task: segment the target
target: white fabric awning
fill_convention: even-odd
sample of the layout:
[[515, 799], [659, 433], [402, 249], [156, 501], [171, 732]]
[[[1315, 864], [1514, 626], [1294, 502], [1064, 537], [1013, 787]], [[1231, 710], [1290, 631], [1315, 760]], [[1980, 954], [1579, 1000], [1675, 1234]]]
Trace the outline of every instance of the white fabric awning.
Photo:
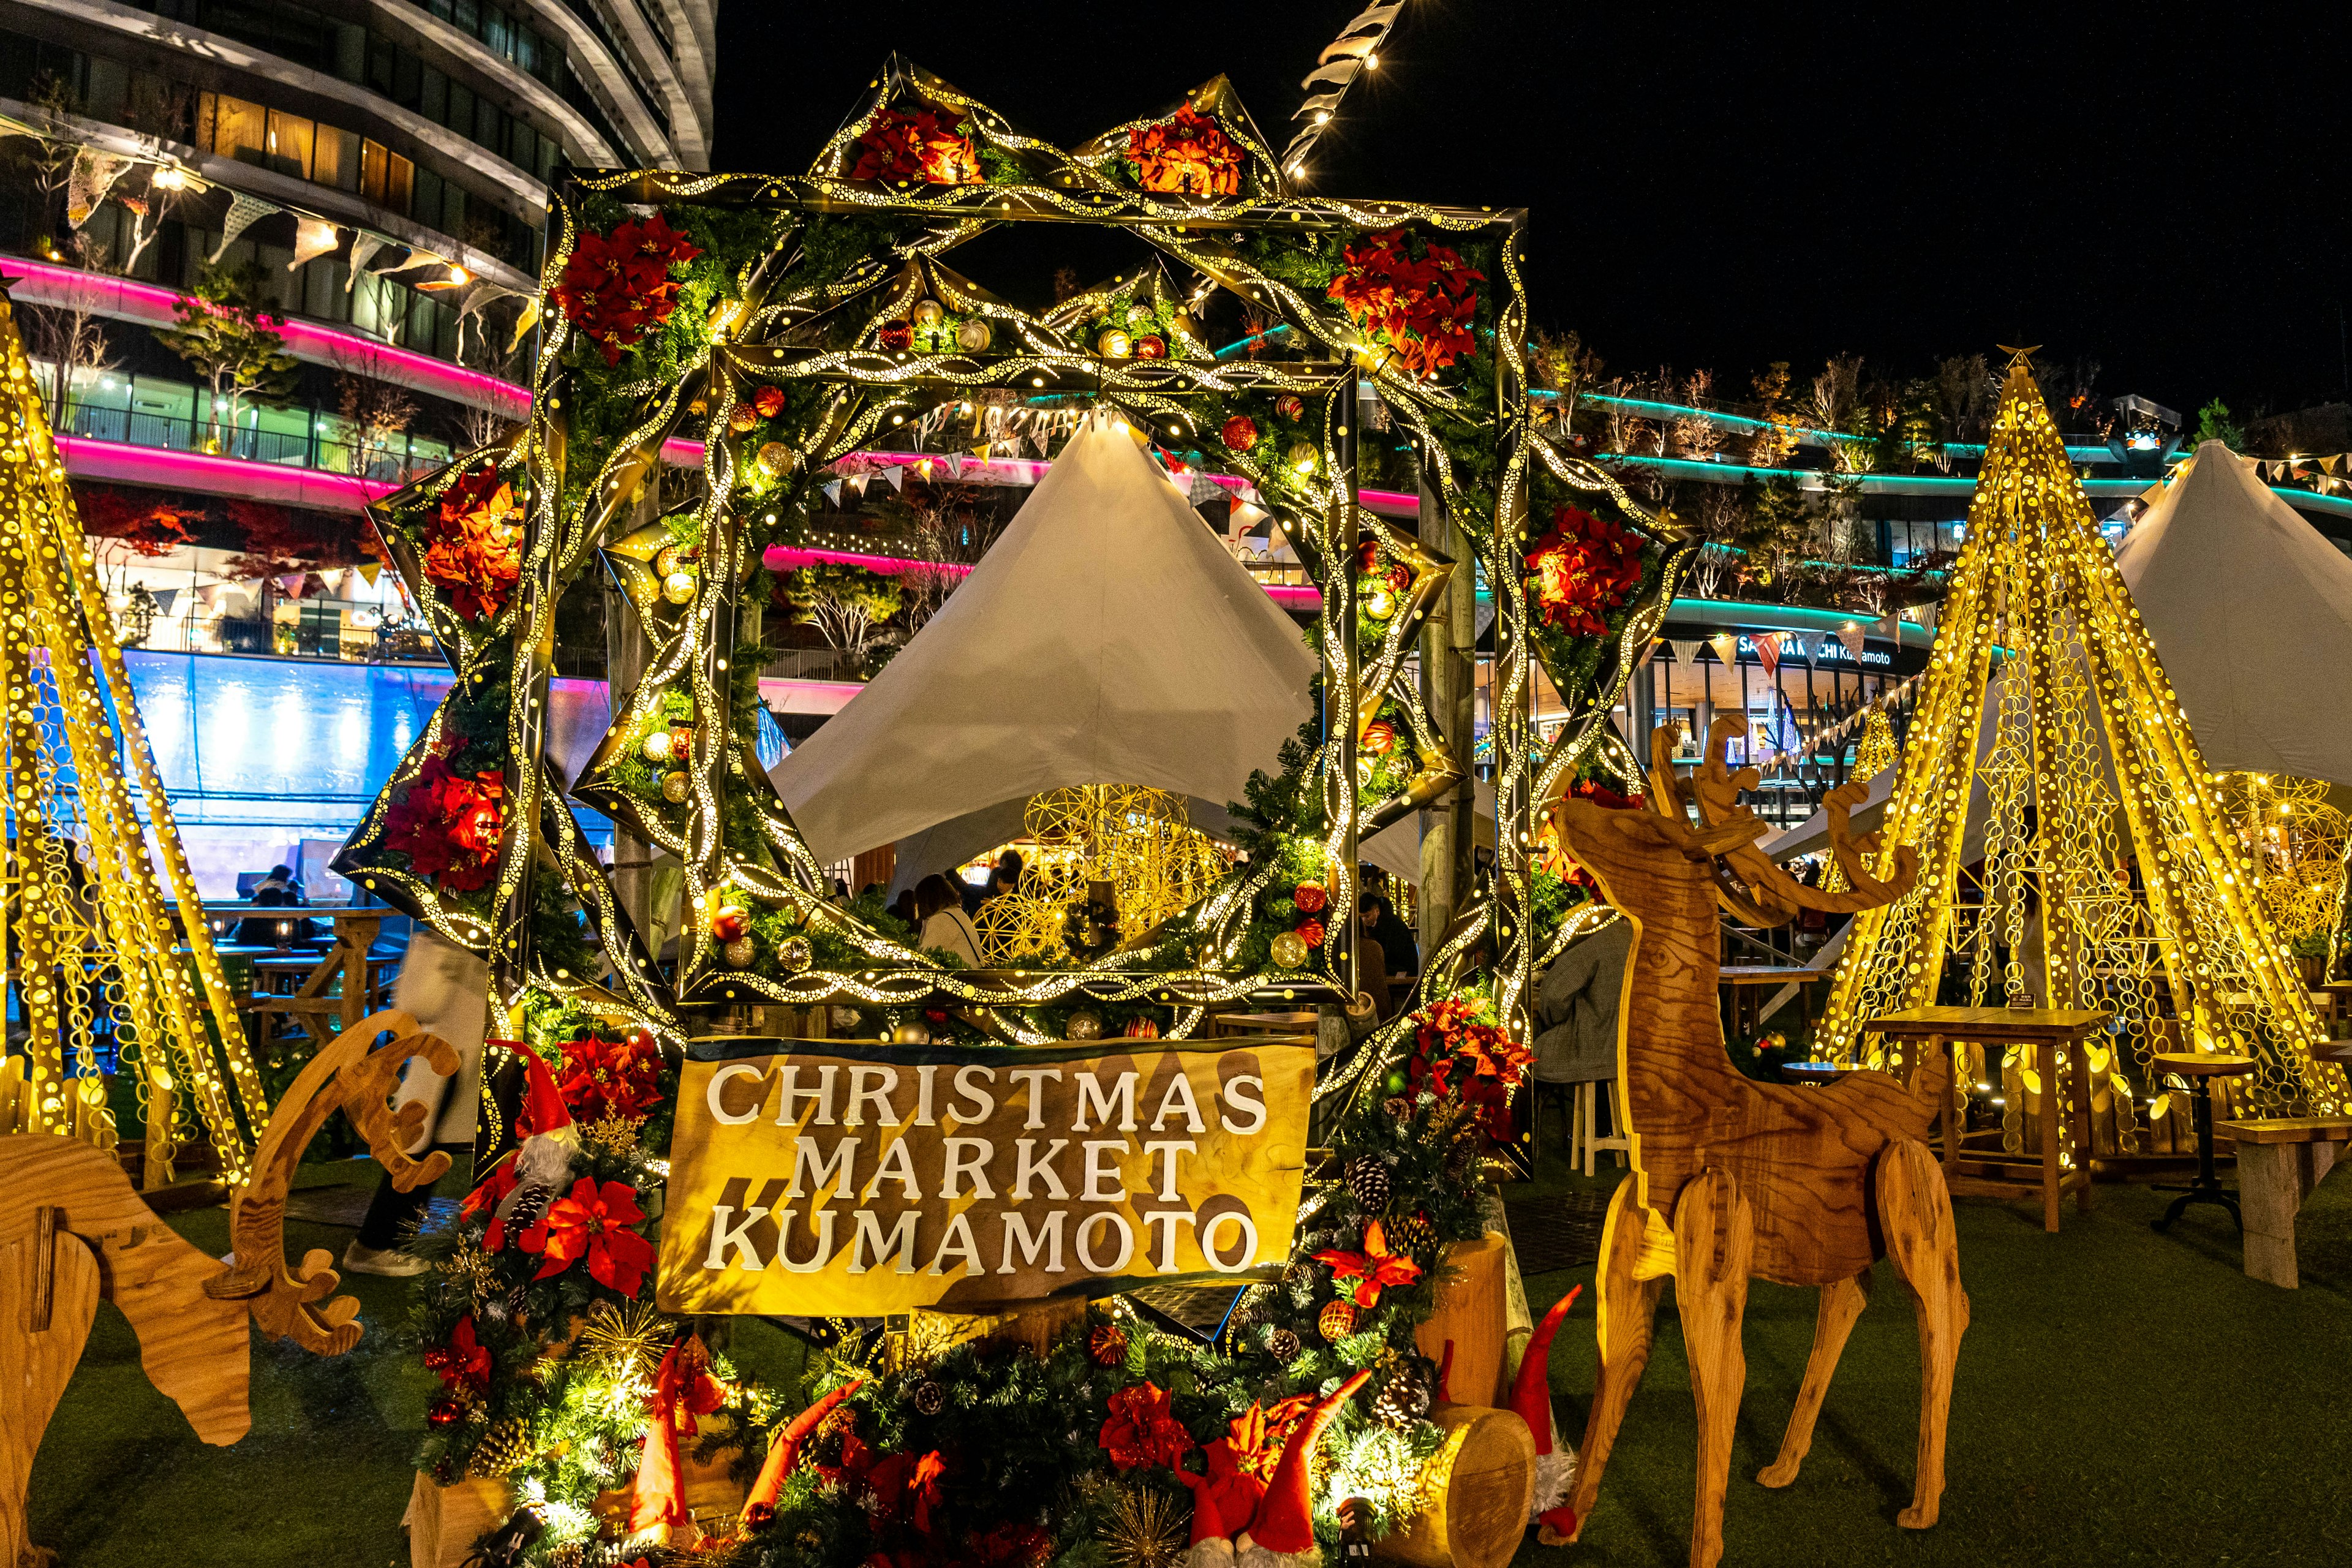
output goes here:
[[2352, 785], [2352, 687], [2338, 673], [2352, 666], [2352, 563], [2255, 477], [2253, 460], [2237, 458], [2221, 442], [2205, 442], [2168, 482], [2121, 545], [2116, 564], [2150, 631], [2209, 769], [2282, 773]]
[[1216, 803], [1240, 798], [1251, 770], [1276, 768], [1277, 749], [1305, 718], [1316, 661], [1300, 634], [1118, 421], [1097, 415], [1076, 434], [999, 540], [921, 633], [852, 700], [771, 773], [813, 854], [830, 863], [968, 815], [1055, 788], [1091, 783], [1139, 784]]

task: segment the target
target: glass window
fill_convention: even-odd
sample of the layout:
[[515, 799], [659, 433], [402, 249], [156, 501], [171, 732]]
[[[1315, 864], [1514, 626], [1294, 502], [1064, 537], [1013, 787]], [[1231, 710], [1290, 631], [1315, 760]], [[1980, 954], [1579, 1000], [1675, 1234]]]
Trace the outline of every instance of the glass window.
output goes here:
[[268, 113], [268, 155], [264, 164], [277, 172], [309, 179], [310, 173], [314, 129], [313, 121], [272, 109]]
[[207, 95], [215, 104], [213, 119], [213, 151], [219, 155], [255, 163], [264, 163], [268, 116], [262, 106], [226, 95]]
[[417, 110], [425, 118], [438, 124], [446, 118], [451, 84], [445, 75], [432, 67], [422, 68], [420, 91], [416, 102]]
[[348, 191], [358, 190], [361, 178], [361, 140], [354, 132], [320, 124], [315, 133], [312, 176], [313, 182]]
[[396, 213], [407, 216], [412, 210], [412, 191], [414, 177], [414, 164], [406, 158], [394, 153], [389, 160], [390, 166], [383, 205]]
[[475, 97], [471, 90], [461, 84], [449, 82], [446, 114], [438, 117], [443, 123], [461, 135], [471, 137], [475, 123]]
[[415, 176], [415, 199], [409, 211], [422, 221], [430, 224], [437, 224], [441, 215], [443, 199], [443, 182], [440, 175], [427, 167], [416, 171]]
[[503, 112], [489, 100], [478, 98], [472, 139], [478, 144], [496, 153], [505, 144], [506, 139]]
[[335, 56], [334, 73], [342, 79], [353, 82], [362, 81], [368, 74], [369, 35], [365, 27], [336, 22], [333, 26]]

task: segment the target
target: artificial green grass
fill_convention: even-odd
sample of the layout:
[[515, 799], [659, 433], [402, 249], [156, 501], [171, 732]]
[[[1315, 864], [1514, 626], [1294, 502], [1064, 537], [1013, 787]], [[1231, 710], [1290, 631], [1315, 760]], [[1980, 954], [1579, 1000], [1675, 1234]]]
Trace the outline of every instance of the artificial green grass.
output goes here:
[[[1958, 1203], [1961, 1270], [1973, 1304], [1953, 1405], [1942, 1522], [1925, 1533], [1897, 1529], [1893, 1515], [1910, 1500], [1917, 1418], [1917, 1342], [1907, 1301], [1883, 1264], [1872, 1306], [1853, 1331], [1798, 1482], [1777, 1493], [1752, 1480], [1775, 1454], [1811, 1342], [1814, 1292], [1755, 1283], [1746, 1320], [1748, 1377], [1726, 1507], [1726, 1563], [1759, 1565], [2319, 1563], [2352, 1553], [2352, 1174], [2323, 1184], [2300, 1218], [2304, 1289], [2289, 1293], [2244, 1279], [2227, 1215], [2200, 1206], [2164, 1237], [2147, 1228], [2165, 1194], [2104, 1184], [2089, 1216], [2068, 1206], [2060, 1236], [2042, 1231], [2037, 1204]], [[432, 1379], [397, 1333], [407, 1282], [347, 1275], [368, 1332], [349, 1356], [321, 1360], [277, 1342], [253, 1349], [253, 1432], [230, 1448], [206, 1448], [142, 1374], [129, 1327], [106, 1306], [34, 1468], [33, 1533], [70, 1568], [378, 1568], [408, 1561], [399, 1522]], [[1597, 1508], [1575, 1547], [1524, 1546], [1517, 1568], [1686, 1563], [1696, 1433], [1671, 1286], [1647, 1375], [1628, 1413]], [[1563, 1432], [1579, 1439], [1593, 1368], [1590, 1267], [1528, 1279], [1538, 1311], [1576, 1282], [1588, 1288], [1550, 1361]], [[731, 1352], [746, 1369], [789, 1386], [802, 1372], [796, 1342], [761, 1324], [740, 1325]], [[226, 1213], [215, 1208], [173, 1221], [199, 1247], [226, 1248]], [[289, 1223], [288, 1251], [345, 1246], [350, 1230]], [[303, 1183], [373, 1183], [371, 1162], [306, 1167]], [[1510, 1190], [1514, 1205], [1585, 1183], [1548, 1163], [1538, 1185]]]

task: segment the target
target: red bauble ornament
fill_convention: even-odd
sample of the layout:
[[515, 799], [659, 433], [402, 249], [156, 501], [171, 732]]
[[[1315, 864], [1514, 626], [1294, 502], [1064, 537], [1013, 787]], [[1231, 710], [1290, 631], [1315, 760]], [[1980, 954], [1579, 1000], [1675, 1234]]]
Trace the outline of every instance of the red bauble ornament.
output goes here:
[[456, 1401], [436, 1401], [429, 1406], [427, 1415], [428, 1423], [436, 1427], [446, 1427], [457, 1424], [463, 1419], [464, 1406]]
[[1367, 727], [1360, 743], [1360, 749], [1370, 756], [1383, 756], [1394, 749], [1397, 737], [1393, 726], [1383, 721], [1377, 721]]
[[1155, 1039], [1160, 1037], [1160, 1030], [1155, 1021], [1147, 1016], [1139, 1016], [1129, 1021], [1125, 1027], [1123, 1033], [1126, 1037], [1140, 1039]]
[[1391, 566], [1387, 575], [1387, 579], [1392, 590], [1401, 595], [1410, 589], [1412, 580], [1412, 574], [1410, 568], [1400, 563]]
[[1295, 934], [1311, 949], [1319, 948], [1326, 941], [1327, 931], [1323, 921], [1310, 919], [1301, 923], [1295, 931]]
[[1120, 1363], [1126, 1357], [1128, 1342], [1125, 1333], [1116, 1325], [1102, 1325], [1095, 1328], [1089, 1337], [1089, 1355], [1097, 1364], [1108, 1367]]
[[1294, 889], [1293, 900], [1297, 908], [1303, 913], [1312, 914], [1322, 910], [1328, 903], [1328, 891], [1323, 885], [1314, 882], [1302, 882]]
[[748, 912], [740, 907], [730, 906], [719, 910], [711, 920], [711, 931], [714, 938], [722, 942], [732, 942], [743, 937], [748, 931]]
[[1246, 451], [1255, 445], [1259, 433], [1254, 421], [1245, 416], [1235, 416], [1225, 420], [1220, 430], [1220, 439], [1227, 448], [1237, 451]]
[[1156, 335], [1145, 335], [1135, 340], [1133, 343], [1133, 353], [1138, 359], [1159, 360], [1166, 357], [1166, 345], [1163, 340]]
[[1304, 418], [1305, 407], [1302, 399], [1295, 395], [1284, 395], [1276, 400], [1276, 411], [1283, 419], [1295, 423]]
[[903, 351], [910, 347], [913, 334], [912, 323], [904, 320], [893, 320], [883, 324], [878, 331], [877, 339], [880, 347], [886, 351]]
[[772, 418], [782, 413], [785, 402], [784, 395], [780, 387], [770, 385], [759, 388], [753, 395], [752, 403], [758, 414], [763, 417]]

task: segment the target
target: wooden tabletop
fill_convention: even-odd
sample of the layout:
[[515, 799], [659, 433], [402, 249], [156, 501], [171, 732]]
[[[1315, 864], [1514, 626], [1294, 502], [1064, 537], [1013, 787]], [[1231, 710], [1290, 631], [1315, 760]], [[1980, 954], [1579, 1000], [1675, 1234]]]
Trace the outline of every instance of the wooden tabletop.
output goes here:
[[1862, 1026], [1864, 1032], [1908, 1036], [1943, 1036], [1976, 1043], [2018, 1040], [2056, 1039], [2071, 1043], [2105, 1031], [2113, 1015], [2098, 1010], [1928, 1006], [1900, 1011], [1868, 1020]]
[[2352, 1141], [2352, 1120], [2317, 1116], [2221, 1121], [2215, 1124], [2216, 1136], [2240, 1142], [2265, 1144]]
[[1779, 1069], [1782, 1077], [1802, 1082], [1825, 1083], [1855, 1069], [1836, 1062], [1817, 1060], [1781, 1063]]
[[2210, 1053], [2159, 1053], [2153, 1054], [2151, 1060], [2163, 1070], [2192, 1078], [2231, 1077], [2249, 1075], [2255, 1069], [2256, 1062], [2250, 1057]]
[[1216, 1022], [1224, 1025], [1242, 1025], [1255, 1028], [1286, 1030], [1314, 1027], [1318, 1016], [1310, 1010], [1286, 1012], [1237, 1013], [1216, 1015]]
[[1721, 984], [1738, 985], [1812, 982], [1828, 978], [1828, 972], [1803, 967], [1758, 965], [1724, 965], [1719, 971]]

